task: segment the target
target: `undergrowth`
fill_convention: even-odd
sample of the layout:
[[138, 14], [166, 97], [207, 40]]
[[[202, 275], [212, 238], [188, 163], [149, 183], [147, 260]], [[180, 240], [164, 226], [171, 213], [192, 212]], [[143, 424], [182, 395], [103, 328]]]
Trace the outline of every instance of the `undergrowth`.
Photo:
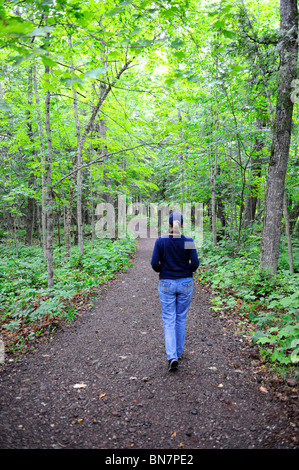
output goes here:
[[47, 287], [47, 264], [41, 248], [37, 246], [29, 246], [19, 243], [19, 255], [17, 259], [8, 245], [0, 245], [0, 322], [2, 329], [2, 334], [10, 342], [5, 346], [8, 352], [22, 350], [24, 343], [34, 339], [41, 334], [45, 328], [55, 327], [55, 321], [67, 320], [72, 319], [84, 304], [92, 305], [92, 300], [97, 294], [98, 288], [114, 276], [116, 271], [122, 270], [131, 265], [130, 260], [135, 250], [135, 240], [129, 237], [113, 241], [109, 239], [98, 238], [93, 249], [91, 242], [86, 242], [84, 248], [84, 255], [81, 260], [77, 246], [72, 246], [70, 256], [67, 261], [63, 261], [63, 255], [57, 247], [54, 250], [54, 286], [50, 293]]
[[209, 282], [215, 294], [212, 301], [214, 311], [218, 312], [238, 313], [244, 320], [245, 325], [255, 325], [247, 332], [254, 342], [259, 346], [261, 355], [273, 365], [277, 365], [296, 370], [299, 360], [299, 243], [295, 243], [293, 249], [294, 268], [295, 274], [291, 275], [289, 271], [287, 253], [284, 240], [282, 239], [277, 276], [272, 276], [266, 271], [259, 268], [260, 244], [258, 239], [249, 237], [239, 248], [235, 240], [222, 239], [216, 248], [213, 245], [210, 234], [205, 234], [203, 244], [200, 251], [201, 255], [201, 264], [197, 276], [201, 282]]

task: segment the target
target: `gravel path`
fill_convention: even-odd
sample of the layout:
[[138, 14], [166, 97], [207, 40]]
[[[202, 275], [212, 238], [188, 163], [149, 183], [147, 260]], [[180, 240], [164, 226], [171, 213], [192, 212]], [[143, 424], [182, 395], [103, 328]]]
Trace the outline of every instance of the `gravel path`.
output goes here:
[[234, 333], [232, 325], [226, 319], [211, 314], [208, 292], [196, 283], [187, 321], [185, 353], [177, 372], [168, 373], [160, 306], [157, 289], [158, 275], [149, 267], [154, 239], [140, 239], [134, 265], [110, 281], [93, 308], [56, 332], [52, 341], [40, 344], [37, 351], [26, 355], [15, 363], [7, 363], [0, 376], [0, 449], [51, 449], [55, 448], [78, 449], [256, 449], [298, 448], [298, 422], [294, 422], [296, 411], [292, 404], [292, 415], [286, 401], [280, 400], [267, 385], [260, 382], [250, 356], [251, 349], [243, 336]]

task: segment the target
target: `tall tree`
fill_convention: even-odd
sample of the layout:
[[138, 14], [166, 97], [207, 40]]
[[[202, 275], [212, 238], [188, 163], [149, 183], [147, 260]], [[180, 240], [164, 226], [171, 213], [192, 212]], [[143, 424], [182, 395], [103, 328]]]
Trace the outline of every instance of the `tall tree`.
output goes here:
[[[54, 282], [53, 269], [53, 238], [54, 234], [53, 223], [53, 201], [52, 178], [53, 149], [51, 132], [50, 117], [50, 101], [51, 95], [49, 90], [46, 91], [45, 106], [45, 115], [46, 127], [47, 145], [46, 168], [46, 220], [47, 242], [47, 247], [46, 251], [48, 272], [48, 286], [49, 288], [53, 287]], [[50, 73], [50, 67], [47, 65], [45, 65], [45, 73], [48, 77]]]
[[298, 39], [298, 11], [297, 0], [280, 0], [280, 60], [279, 77], [277, 91], [277, 98], [271, 154], [269, 163], [266, 195], [263, 232], [261, 252], [261, 266], [276, 274], [278, 262], [285, 187], [285, 178], [288, 160], [291, 135], [293, 104], [291, 97], [292, 90], [291, 85], [292, 81], [296, 78], [297, 70], [298, 48], [297, 37]]

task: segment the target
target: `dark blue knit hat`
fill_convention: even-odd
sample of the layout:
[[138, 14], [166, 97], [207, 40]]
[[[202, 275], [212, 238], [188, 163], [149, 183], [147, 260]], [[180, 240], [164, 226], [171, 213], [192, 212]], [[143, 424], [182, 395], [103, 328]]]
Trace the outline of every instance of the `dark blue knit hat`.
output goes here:
[[169, 223], [172, 227], [173, 223], [174, 219], [175, 220], [179, 221], [182, 226], [183, 224], [183, 218], [182, 214], [181, 214], [178, 212], [174, 212], [170, 214], [169, 219]]

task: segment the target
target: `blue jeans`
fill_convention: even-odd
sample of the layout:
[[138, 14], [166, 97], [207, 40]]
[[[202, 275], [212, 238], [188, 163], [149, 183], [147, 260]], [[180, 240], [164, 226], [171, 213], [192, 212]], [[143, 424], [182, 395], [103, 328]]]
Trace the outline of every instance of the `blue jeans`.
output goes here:
[[176, 359], [182, 355], [184, 347], [185, 337], [185, 327], [187, 314], [191, 301], [193, 290], [193, 280], [192, 276], [187, 278], [169, 279], [161, 279], [159, 282], [158, 288], [162, 311], [162, 318], [164, 327], [165, 347], [168, 360], [174, 358]]

